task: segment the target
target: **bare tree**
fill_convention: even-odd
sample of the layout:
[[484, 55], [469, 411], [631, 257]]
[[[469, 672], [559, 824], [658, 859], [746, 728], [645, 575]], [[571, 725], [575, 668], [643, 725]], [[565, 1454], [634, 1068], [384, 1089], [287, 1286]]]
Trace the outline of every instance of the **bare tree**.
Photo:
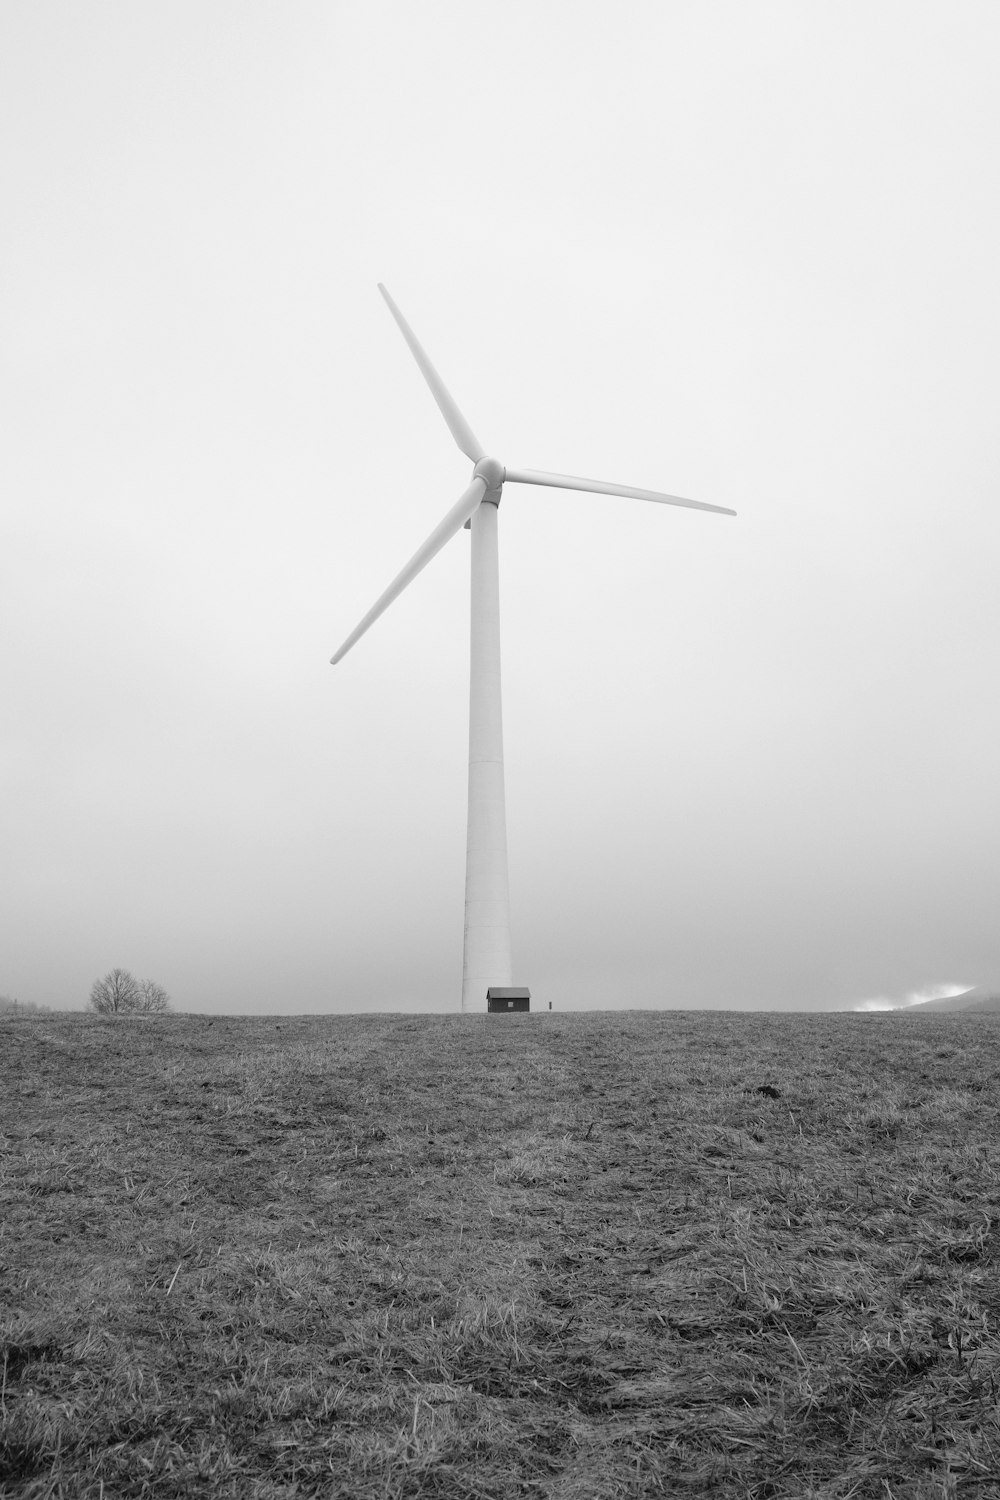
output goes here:
[[120, 968], [116, 968], [103, 978], [95, 981], [89, 997], [89, 1007], [101, 1014], [134, 1014], [142, 1015], [164, 1013], [170, 1009], [169, 995], [162, 986], [151, 980], [137, 980], [131, 972]]
[[101, 1014], [113, 1014], [133, 1012], [139, 1008], [140, 994], [140, 984], [129, 971], [116, 967], [102, 979], [95, 980], [89, 996], [89, 1007]]
[[146, 979], [140, 982], [139, 989], [139, 1001], [136, 1009], [144, 1013], [150, 1014], [167, 1012], [170, 1007], [169, 997], [165, 989], [154, 981]]

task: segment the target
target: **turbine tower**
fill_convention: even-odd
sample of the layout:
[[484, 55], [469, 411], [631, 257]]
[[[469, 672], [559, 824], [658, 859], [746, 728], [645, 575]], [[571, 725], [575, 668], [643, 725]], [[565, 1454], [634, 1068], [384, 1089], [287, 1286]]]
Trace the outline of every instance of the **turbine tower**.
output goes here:
[[463, 526], [471, 529], [470, 725], [462, 1012], [482, 1011], [488, 987], [510, 986], [512, 975], [502, 729], [498, 550], [498, 509], [505, 482], [614, 495], [734, 516], [733, 510], [654, 491], [542, 471], [508, 468], [486, 454], [387, 289], [378, 286], [458, 446], [474, 465], [472, 480], [467, 489], [331, 658], [335, 665], [438, 552]]

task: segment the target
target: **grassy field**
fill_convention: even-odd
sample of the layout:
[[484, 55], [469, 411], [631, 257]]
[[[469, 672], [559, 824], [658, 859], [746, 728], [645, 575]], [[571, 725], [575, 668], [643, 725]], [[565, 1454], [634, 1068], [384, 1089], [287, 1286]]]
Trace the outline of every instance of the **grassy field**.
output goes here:
[[478, 1017], [160, 1018], [39, 1017], [0, 1021], [0, 1495], [31, 1497], [441, 1497], [850, 1497], [1000, 1496], [1000, 1017], [785, 1016], [687, 1012]]

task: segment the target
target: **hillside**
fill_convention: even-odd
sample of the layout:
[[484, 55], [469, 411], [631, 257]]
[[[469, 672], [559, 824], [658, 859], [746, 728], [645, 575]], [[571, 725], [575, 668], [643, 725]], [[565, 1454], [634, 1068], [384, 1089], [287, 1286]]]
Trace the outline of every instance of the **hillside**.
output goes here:
[[327, 1500], [598, 1500], [668, 1494], [696, 1500], [865, 1500], [998, 1494], [1000, 1345], [1000, 1022], [990, 1016], [811, 1015], [634, 1012], [498, 1017], [0, 1018], [0, 1495], [34, 1500], [291, 1500], [312, 1495]]
[[925, 1002], [915, 1005], [901, 1008], [899, 1013], [908, 1015], [981, 1014], [1000, 1014], [1000, 993], [985, 991], [980, 987], [959, 995]]

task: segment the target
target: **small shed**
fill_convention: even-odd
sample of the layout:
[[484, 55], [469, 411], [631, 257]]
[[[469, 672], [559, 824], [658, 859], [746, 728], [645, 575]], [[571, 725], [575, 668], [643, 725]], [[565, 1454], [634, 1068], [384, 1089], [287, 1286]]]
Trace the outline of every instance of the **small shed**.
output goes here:
[[530, 992], [528, 988], [512, 987], [490, 987], [487, 992], [487, 1003], [488, 1013], [528, 1012], [530, 1008]]

